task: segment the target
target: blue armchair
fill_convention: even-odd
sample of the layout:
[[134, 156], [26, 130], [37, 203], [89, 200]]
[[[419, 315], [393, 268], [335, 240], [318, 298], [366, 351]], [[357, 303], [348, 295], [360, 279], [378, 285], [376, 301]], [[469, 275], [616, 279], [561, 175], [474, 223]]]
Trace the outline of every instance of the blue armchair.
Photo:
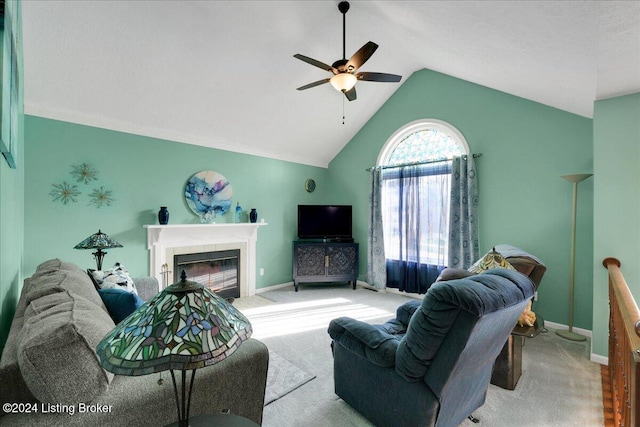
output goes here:
[[398, 308], [396, 317], [382, 325], [372, 325], [346, 317], [331, 320], [328, 331], [332, 339], [335, 391], [338, 396], [377, 426], [426, 426], [453, 427], [459, 425], [484, 403], [495, 360], [534, 291], [534, 285], [528, 277], [514, 270], [495, 269], [468, 278], [439, 282], [431, 286], [421, 302], [416, 300], [408, 302]]

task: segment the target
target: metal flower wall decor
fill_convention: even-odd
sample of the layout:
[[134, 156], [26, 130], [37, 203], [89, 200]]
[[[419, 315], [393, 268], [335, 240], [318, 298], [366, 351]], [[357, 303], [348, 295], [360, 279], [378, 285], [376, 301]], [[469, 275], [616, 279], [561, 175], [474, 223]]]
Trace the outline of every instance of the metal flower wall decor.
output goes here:
[[91, 181], [97, 180], [97, 171], [93, 167], [93, 166], [87, 163], [83, 163], [81, 164], [72, 166], [72, 170], [71, 174], [76, 180], [76, 182], [84, 182], [84, 184], [88, 184]]
[[[54, 202], [60, 202], [66, 205], [70, 202], [76, 203], [78, 198], [82, 193], [76, 184], [69, 184], [66, 180], [59, 184], [52, 184], [52, 189], [50, 193]], [[98, 180], [98, 172], [90, 163], [80, 163], [82, 164], [72, 166], [70, 174], [76, 182], [88, 185], [90, 182]], [[110, 206], [114, 201], [113, 192], [101, 186], [98, 188], [94, 188], [88, 195], [89, 200], [88, 205], [98, 208], [105, 206]]]
[[112, 190], [105, 190], [102, 186], [98, 189], [94, 189], [89, 195], [90, 200], [89, 204], [99, 208], [103, 206], [110, 206], [114, 200], [112, 196]]
[[76, 185], [70, 185], [66, 181], [61, 184], [52, 184], [53, 188], [50, 194], [53, 198], [53, 201], [59, 201], [66, 205], [69, 201], [70, 202], [76, 203], [76, 197], [81, 194]]

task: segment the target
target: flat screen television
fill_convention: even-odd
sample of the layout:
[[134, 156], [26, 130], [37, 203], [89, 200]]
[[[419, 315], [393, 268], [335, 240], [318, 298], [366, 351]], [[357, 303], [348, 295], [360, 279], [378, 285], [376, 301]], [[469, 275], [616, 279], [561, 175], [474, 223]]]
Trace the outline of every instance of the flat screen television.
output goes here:
[[298, 205], [298, 239], [318, 239], [340, 241], [352, 241], [352, 205]]

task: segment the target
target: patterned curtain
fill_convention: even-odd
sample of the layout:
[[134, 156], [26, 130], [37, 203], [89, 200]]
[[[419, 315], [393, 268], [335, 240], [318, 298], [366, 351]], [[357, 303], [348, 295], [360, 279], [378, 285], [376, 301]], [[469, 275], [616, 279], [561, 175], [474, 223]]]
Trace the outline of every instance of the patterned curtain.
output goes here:
[[378, 289], [385, 289], [386, 285], [386, 264], [384, 247], [381, 201], [382, 171], [379, 167], [371, 170], [370, 186], [369, 209], [368, 238], [368, 245], [366, 279], [367, 283]]
[[478, 196], [477, 175], [472, 154], [459, 157], [454, 157], [452, 166], [450, 206], [449, 231], [449, 267], [466, 268], [470, 267], [479, 257], [478, 216]]

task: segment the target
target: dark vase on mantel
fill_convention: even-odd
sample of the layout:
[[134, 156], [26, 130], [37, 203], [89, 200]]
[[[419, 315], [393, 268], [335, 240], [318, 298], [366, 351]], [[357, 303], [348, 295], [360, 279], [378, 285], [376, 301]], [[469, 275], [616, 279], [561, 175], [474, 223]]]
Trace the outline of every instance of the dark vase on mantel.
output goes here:
[[169, 212], [166, 207], [161, 207], [158, 213], [158, 220], [161, 225], [165, 225], [168, 224], [169, 220]]
[[255, 208], [252, 208], [249, 214], [250, 221], [251, 223], [255, 223], [257, 222], [258, 214]]

